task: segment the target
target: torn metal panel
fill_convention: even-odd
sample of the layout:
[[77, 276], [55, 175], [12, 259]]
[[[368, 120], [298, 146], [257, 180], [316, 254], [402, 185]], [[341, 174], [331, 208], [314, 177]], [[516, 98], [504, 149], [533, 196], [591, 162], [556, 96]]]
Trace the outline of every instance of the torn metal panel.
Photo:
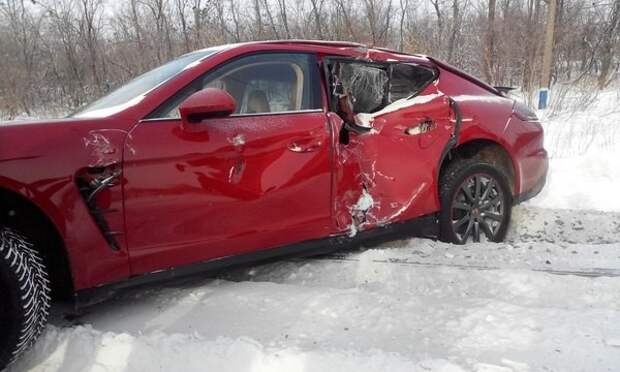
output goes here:
[[76, 182], [85, 203], [92, 217], [100, 231], [112, 250], [117, 251], [121, 249], [123, 242], [119, 241], [118, 237], [124, 234], [124, 229], [122, 217], [122, 205], [120, 185], [122, 178], [122, 173], [120, 163], [113, 163], [104, 167], [87, 168], [82, 170], [76, 174]]
[[128, 132], [120, 129], [99, 129], [90, 131], [81, 139], [87, 154], [87, 162], [85, 167], [76, 171], [75, 180], [89, 212], [103, 236], [112, 250], [118, 251], [125, 248], [122, 194], [122, 184], [123, 180], [122, 171], [123, 147], [127, 153], [133, 153], [134, 149], [130, 145], [130, 140], [125, 148]]
[[[330, 123], [335, 130], [348, 131], [346, 141], [335, 142], [334, 215], [337, 226], [352, 236], [359, 231], [426, 214], [437, 209], [437, 197], [434, 189], [435, 163], [454, 132], [455, 122], [452, 117], [449, 97], [440, 92], [435, 85], [429, 85], [416, 97], [399, 99], [390, 104], [378, 105], [373, 112], [357, 112], [354, 103], [352, 112], [339, 115], [330, 114]], [[378, 79], [366, 102], [378, 102], [376, 95], [384, 81]], [[356, 97], [346, 89], [350, 76], [341, 81], [342, 86], [341, 97]], [[351, 131], [349, 126], [364, 127], [368, 131]], [[367, 84], [373, 79], [358, 80]]]

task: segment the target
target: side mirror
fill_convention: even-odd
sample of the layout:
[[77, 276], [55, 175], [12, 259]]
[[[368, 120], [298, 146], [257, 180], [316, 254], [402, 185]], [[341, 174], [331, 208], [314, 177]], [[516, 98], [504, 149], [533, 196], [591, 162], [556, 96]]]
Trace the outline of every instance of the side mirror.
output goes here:
[[236, 110], [236, 103], [234, 98], [224, 90], [213, 88], [207, 88], [194, 93], [189, 97], [180, 105], [179, 110], [183, 125], [194, 123], [199, 123], [203, 120], [211, 118], [221, 118], [231, 115]]

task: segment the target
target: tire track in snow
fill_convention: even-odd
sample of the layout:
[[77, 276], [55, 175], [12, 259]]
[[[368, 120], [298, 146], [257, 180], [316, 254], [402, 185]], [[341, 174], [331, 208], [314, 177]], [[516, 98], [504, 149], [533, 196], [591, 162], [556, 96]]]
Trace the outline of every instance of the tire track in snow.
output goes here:
[[599, 244], [620, 243], [620, 213], [578, 210], [546, 209], [523, 205], [513, 207], [512, 222], [505, 242], [545, 242], [561, 244]]
[[[461, 247], [431, 240], [411, 239], [384, 243], [372, 248], [386, 249], [393, 248], [386, 257], [377, 259], [377, 263], [390, 263], [423, 266], [444, 266], [465, 269], [491, 270], [504, 269], [525, 269], [561, 275], [604, 276], [620, 276], [620, 213], [592, 211], [547, 209], [525, 206], [518, 206], [513, 209], [512, 223], [505, 242], [497, 243], [468, 244]], [[333, 259], [355, 259], [351, 255], [337, 254], [326, 257]]]

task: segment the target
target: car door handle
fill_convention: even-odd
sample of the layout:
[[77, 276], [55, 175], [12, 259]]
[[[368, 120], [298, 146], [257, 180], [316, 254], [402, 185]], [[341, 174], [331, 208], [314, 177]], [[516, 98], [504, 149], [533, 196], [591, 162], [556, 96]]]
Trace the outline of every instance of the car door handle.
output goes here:
[[425, 119], [418, 123], [413, 126], [406, 128], [405, 133], [405, 134], [410, 135], [416, 135], [426, 133], [430, 131], [431, 131], [437, 127], [436, 123], [433, 120], [429, 119]]
[[300, 153], [304, 153], [311, 152], [319, 150], [323, 142], [319, 139], [313, 138], [305, 139], [294, 141], [288, 144], [288, 149], [293, 152]]

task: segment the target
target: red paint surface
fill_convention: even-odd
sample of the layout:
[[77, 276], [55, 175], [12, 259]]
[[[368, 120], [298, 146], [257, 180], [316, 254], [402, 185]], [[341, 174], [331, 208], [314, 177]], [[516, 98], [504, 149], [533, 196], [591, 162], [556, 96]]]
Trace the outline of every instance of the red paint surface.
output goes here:
[[[513, 102], [440, 67], [438, 81], [426, 88], [422, 95], [437, 94], [435, 99], [383, 115], [374, 120], [375, 133], [352, 136], [348, 146], [337, 142], [341, 119], [329, 111], [325, 96], [323, 110], [304, 113], [217, 118], [184, 128], [179, 120], [148, 121], [143, 118], [184, 86], [216, 66], [241, 55], [271, 51], [299, 51], [316, 53], [319, 57], [335, 55], [380, 60], [399, 60], [433, 66], [433, 62], [425, 58], [362, 48], [345, 44], [294, 43], [243, 43], [216, 54], [158, 87], [137, 104], [105, 119], [72, 119], [5, 124], [0, 131], [0, 186], [28, 198], [48, 216], [64, 240], [76, 289], [85, 289], [151, 271], [333, 235], [349, 234], [353, 207], [365, 188], [373, 199], [373, 206], [365, 213], [359, 227], [364, 229], [438, 212], [437, 177], [441, 155], [454, 125], [454, 116], [448, 105], [448, 96], [459, 102], [464, 118], [458, 144], [480, 139], [495, 141], [509, 153], [515, 170], [514, 194], [528, 191], [546, 173], [547, 159], [542, 144], [542, 129], [538, 123], [525, 123], [512, 115]], [[121, 182], [100, 195], [97, 203], [114, 211], [105, 216], [111, 229], [123, 232], [116, 237], [121, 249], [113, 252], [96, 225], [76, 185], [75, 178], [90, 168], [112, 164], [122, 167]], [[406, 134], [406, 130], [430, 118], [434, 123], [433, 129], [417, 135]]]

